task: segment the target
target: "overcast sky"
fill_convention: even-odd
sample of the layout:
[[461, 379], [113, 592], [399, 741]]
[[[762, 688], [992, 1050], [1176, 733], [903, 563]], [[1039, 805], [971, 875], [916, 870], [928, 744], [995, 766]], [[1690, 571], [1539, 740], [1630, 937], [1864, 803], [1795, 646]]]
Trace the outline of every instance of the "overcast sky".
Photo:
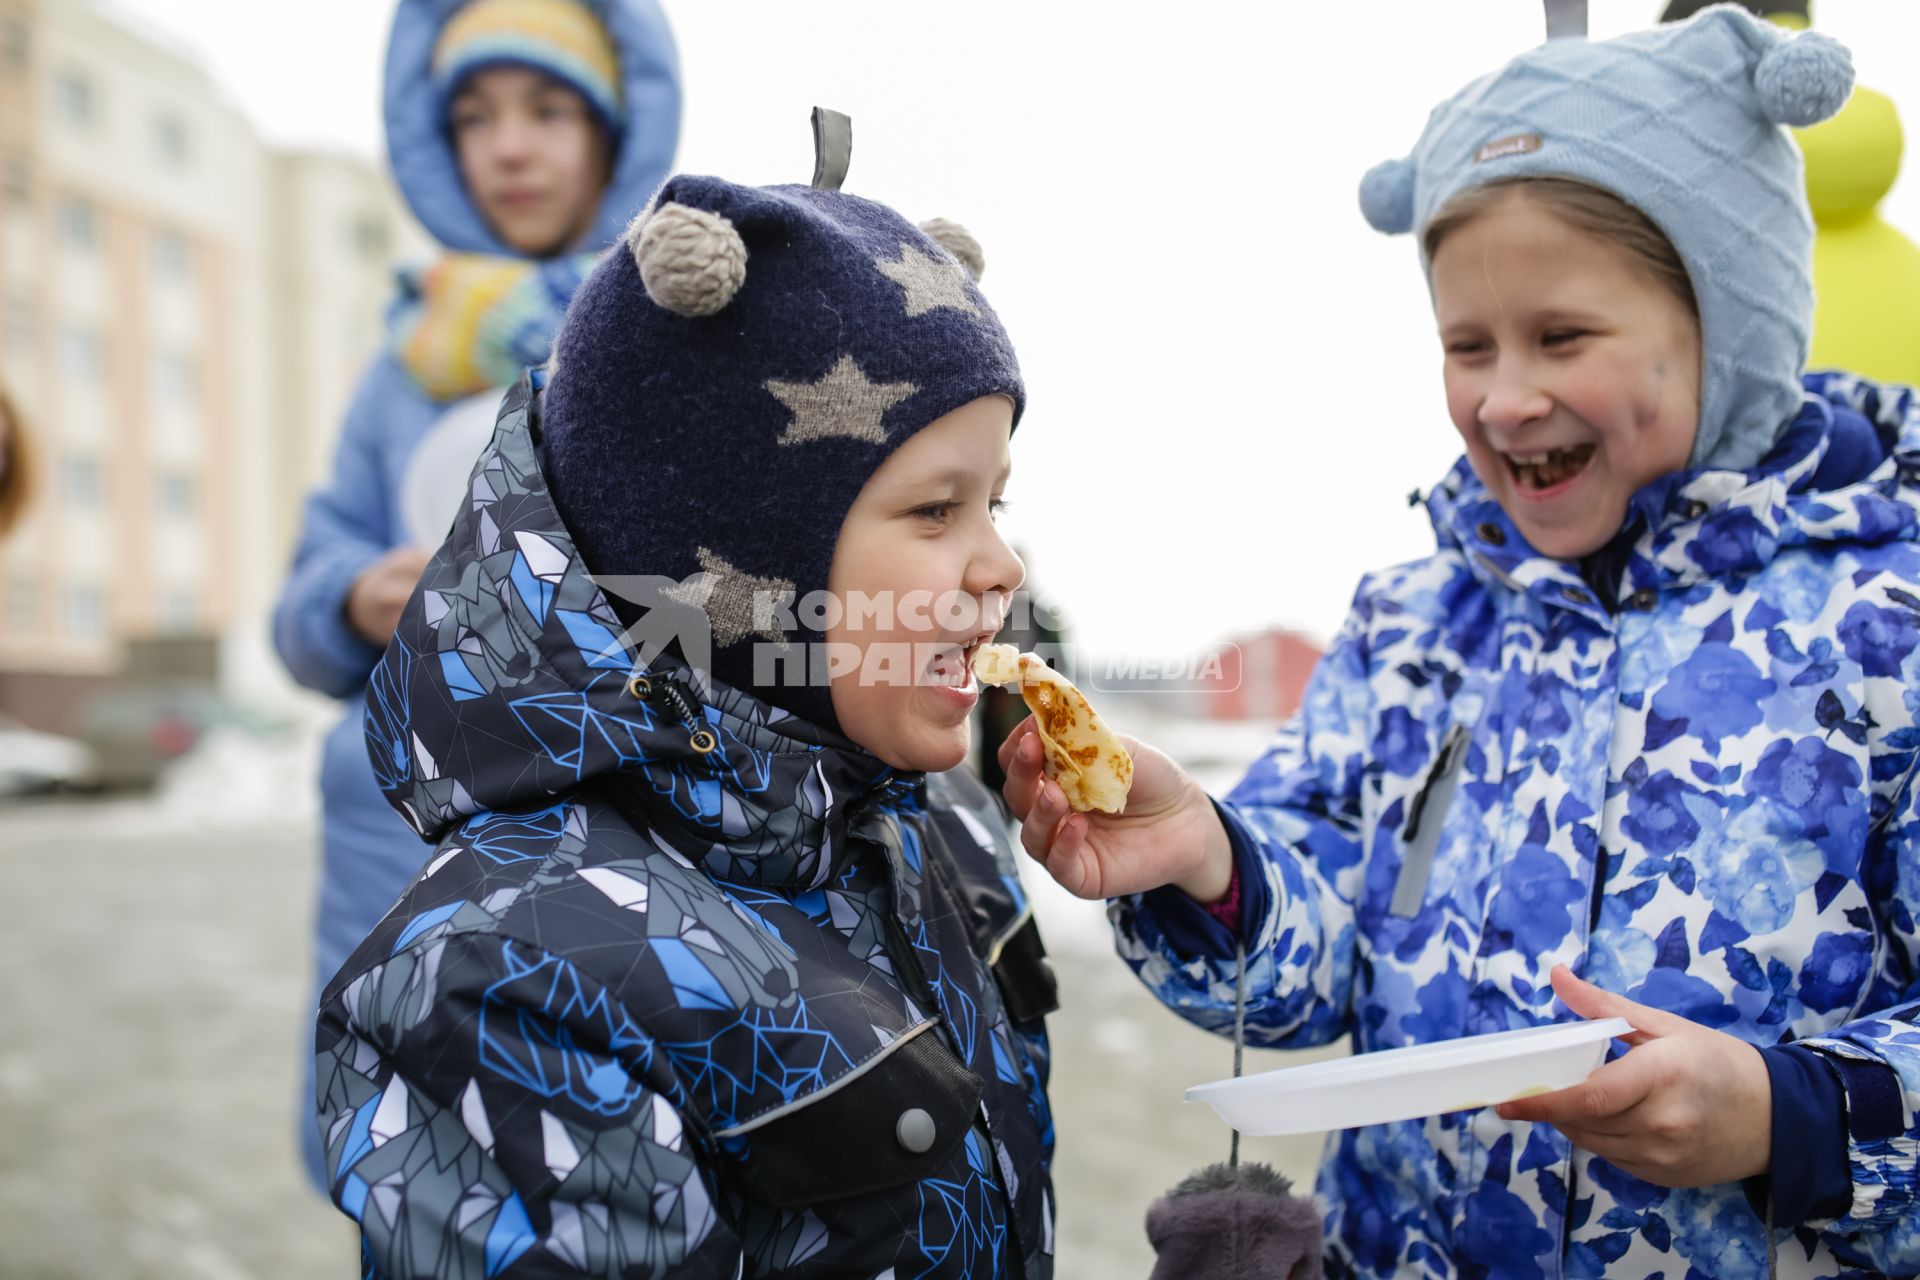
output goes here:
[[[664, 0], [681, 45], [687, 108], [679, 167], [754, 183], [808, 180], [812, 165], [808, 110], [815, 102], [849, 112], [856, 125], [849, 191], [888, 202], [916, 220], [940, 215], [968, 225], [988, 254], [985, 288], [1015, 340], [1029, 381], [1030, 409], [1016, 438], [1008, 527], [1089, 648], [1173, 654], [1234, 632], [1286, 623], [1323, 638], [1337, 629], [1359, 574], [1431, 550], [1431, 527], [1405, 496], [1438, 480], [1458, 452], [1441, 396], [1437, 344], [1412, 241], [1373, 234], [1357, 212], [1355, 186], [1368, 166], [1410, 148], [1434, 102], [1543, 36], [1540, 0], [1363, 0], [1165, 5], [979, 0], [963, 5], [886, 0]], [[113, 6], [196, 54], [269, 142], [382, 154], [378, 83], [390, 3], [376, 0], [119, 0]], [[1853, 48], [1861, 82], [1894, 96], [1912, 134], [1920, 125], [1920, 4], [1912, 0], [1820, 0], [1818, 25]], [[1661, 0], [1592, 0], [1592, 34], [1610, 36], [1654, 21]], [[1920, 181], [1908, 170], [1884, 208], [1895, 224], [1920, 239]]]

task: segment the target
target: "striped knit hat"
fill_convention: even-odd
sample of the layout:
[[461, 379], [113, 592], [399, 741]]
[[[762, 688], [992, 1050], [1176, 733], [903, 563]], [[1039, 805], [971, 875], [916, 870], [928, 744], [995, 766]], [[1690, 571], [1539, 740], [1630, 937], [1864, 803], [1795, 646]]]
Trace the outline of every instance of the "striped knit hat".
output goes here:
[[432, 75], [443, 102], [449, 102], [465, 77], [488, 67], [510, 65], [529, 67], [554, 77], [580, 93], [610, 131], [617, 133], [622, 119], [621, 80], [617, 50], [605, 26], [583, 0], [472, 0], [448, 18], [432, 56]]

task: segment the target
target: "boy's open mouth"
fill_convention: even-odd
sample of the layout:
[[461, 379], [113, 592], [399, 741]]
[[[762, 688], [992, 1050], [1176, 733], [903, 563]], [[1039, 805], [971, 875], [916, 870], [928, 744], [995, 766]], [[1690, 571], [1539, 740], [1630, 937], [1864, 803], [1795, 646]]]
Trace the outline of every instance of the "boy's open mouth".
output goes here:
[[1576, 476], [1591, 462], [1597, 447], [1589, 443], [1565, 448], [1559, 448], [1528, 454], [1510, 453], [1503, 455], [1511, 473], [1521, 488], [1535, 490], [1550, 489]]
[[989, 635], [976, 637], [964, 644], [957, 644], [942, 649], [935, 654], [928, 665], [927, 672], [931, 683], [962, 689], [970, 687], [974, 680], [972, 659], [976, 649], [993, 638]]

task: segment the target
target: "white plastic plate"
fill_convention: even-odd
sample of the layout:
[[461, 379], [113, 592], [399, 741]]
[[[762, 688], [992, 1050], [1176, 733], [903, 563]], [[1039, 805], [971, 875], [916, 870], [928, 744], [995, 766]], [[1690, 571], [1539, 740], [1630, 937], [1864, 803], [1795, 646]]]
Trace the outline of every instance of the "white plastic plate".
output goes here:
[[1194, 1086], [1186, 1092], [1187, 1102], [1207, 1102], [1227, 1125], [1252, 1137], [1316, 1132], [1413, 1119], [1499, 1103], [1577, 1085], [1604, 1061], [1608, 1041], [1634, 1030], [1624, 1018], [1547, 1025], [1383, 1051]]
[[479, 455], [491, 439], [504, 390], [495, 388], [450, 404], [426, 430], [409, 458], [401, 486], [399, 506], [410, 539], [415, 546], [429, 553], [437, 551], [469, 496], [469, 477]]

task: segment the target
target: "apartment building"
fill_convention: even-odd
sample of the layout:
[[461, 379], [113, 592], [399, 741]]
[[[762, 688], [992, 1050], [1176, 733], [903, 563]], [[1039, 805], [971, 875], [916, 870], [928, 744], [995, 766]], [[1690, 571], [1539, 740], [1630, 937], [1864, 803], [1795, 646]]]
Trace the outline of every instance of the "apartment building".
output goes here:
[[254, 697], [277, 688], [264, 622], [297, 525], [299, 497], [320, 473], [357, 368], [376, 344], [392, 254], [412, 240], [384, 175], [357, 158], [271, 153], [193, 59], [126, 15], [86, 0], [0, 0], [0, 377], [41, 444], [42, 496], [26, 523], [0, 548], [0, 708], [30, 723], [70, 731], [81, 708], [126, 671], [130, 653], [150, 638], [199, 638], [214, 655], [227, 688]]

